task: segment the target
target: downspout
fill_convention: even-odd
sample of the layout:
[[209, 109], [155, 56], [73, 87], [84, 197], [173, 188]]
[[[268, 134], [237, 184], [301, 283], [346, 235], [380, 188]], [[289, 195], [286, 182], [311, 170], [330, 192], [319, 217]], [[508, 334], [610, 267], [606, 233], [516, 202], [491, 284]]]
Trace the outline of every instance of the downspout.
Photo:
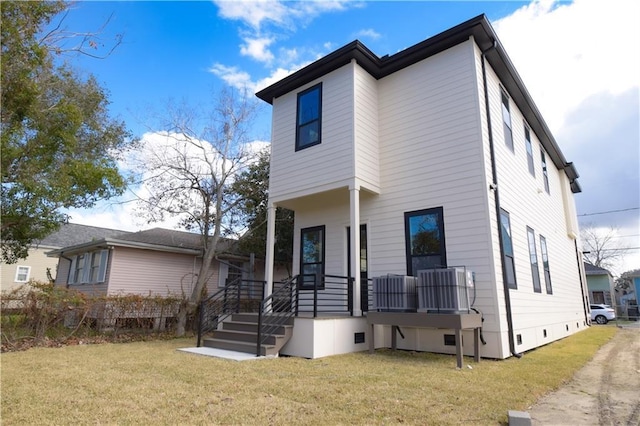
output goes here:
[[587, 307], [586, 297], [587, 295], [585, 291], [583, 277], [583, 266], [581, 261], [582, 259], [577, 243], [577, 239], [574, 239], [574, 244], [576, 255], [577, 264], [580, 284], [583, 307], [585, 318], [585, 322], [587, 325], [590, 324], [591, 319]]
[[[65, 287], [66, 288], [68, 289], [70, 286], [69, 282], [69, 278], [71, 271], [71, 269], [72, 259], [67, 257], [63, 255], [63, 252], [60, 252], [60, 257], [64, 259], [69, 261], [69, 270], [68, 270], [66, 282]], [[56, 272], [56, 279], [57, 281], [57, 276], [58, 274]]]
[[500, 223], [501, 209], [500, 205], [496, 163], [493, 139], [488, 90], [485, 62], [485, 56], [491, 50], [496, 48], [497, 43], [494, 39], [492, 46], [483, 51], [481, 55], [482, 61], [482, 69], [486, 115], [488, 128], [488, 135], [490, 151], [492, 174], [492, 183], [490, 187], [494, 192], [496, 218], [496, 222], [498, 227], [499, 244], [501, 256], [500, 258], [502, 273], [502, 277], [507, 317], [509, 346], [511, 354], [517, 358], [521, 358], [522, 354], [516, 352], [513, 334], [513, 322], [510, 295], [510, 290], [506, 278], [506, 268], [504, 260], [504, 245], [502, 239], [501, 227]]

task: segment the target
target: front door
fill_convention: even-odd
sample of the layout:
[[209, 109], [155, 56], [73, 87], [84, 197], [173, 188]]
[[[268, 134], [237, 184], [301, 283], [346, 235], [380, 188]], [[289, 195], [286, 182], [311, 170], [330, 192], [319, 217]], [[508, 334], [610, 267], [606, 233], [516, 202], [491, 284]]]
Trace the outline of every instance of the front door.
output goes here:
[[[360, 261], [361, 299], [361, 310], [367, 313], [369, 304], [368, 278], [368, 274], [367, 270], [368, 266], [367, 257], [367, 231], [366, 224], [360, 224]], [[350, 231], [350, 227], [347, 227], [347, 264], [348, 276], [352, 278], [351, 263], [351, 252]]]

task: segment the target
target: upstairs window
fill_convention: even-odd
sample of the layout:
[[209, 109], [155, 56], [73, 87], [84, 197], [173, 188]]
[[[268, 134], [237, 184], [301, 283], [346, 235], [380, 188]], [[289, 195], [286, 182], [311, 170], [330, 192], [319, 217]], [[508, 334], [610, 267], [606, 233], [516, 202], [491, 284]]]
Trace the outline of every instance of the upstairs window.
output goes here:
[[296, 143], [296, 151], [310, 147], [321, 143], [321, 120], [322, 98], [322, 84], [318, 84], [298, 94], [297, 102]]
[[504, 134], [505, 144], [514, 152], [514, 147], [513, 140], [511, 124], [511, 119], [509, 103], [509, 98], [504, 89], [501, 91], [502, 103], [502, 114], [503, 120]]
[[543, 264], [544, 276], [547, 294], [552, 294], [552, 289], [550, 273], [548, 255], [546, 239], [540, 234], [540, 243], [541, 253]]
[[545, 150], [541, 148], [541, 163], [543, 179], [545, 191], [549, 194], [550, 194], [549, 182], [548, 175], [547, 167], [546, 158], [544, 151]]
[[510, 224], [510, 218], [509, 213], [501, 209], [500, 218], [500, 224], [503, 254], [502, 252], [505, 277], [504, 277], [510, 289], [517, 289], [515, 270], [514, 254]]
[[439, 268], [446, 268], [446, 260], [444, 230], [443, 215], [443, 207], [435, 208], [405, 213], [405, 231], [407, 266], [407, 275], [417, 276], [417, 272], [422, 269]]
[[530, 260], [531, 268], [533, 283], [534, 292], [541, 293], [541, 288], [536, 247], [535, 236], [534, 230], [528, 227], [527, 228], [528, 241]]
[[533, 156], [533, 152], [529, 128], [525, 125], [524, 129], [525, 131], [525, 141], [527, 157], [528, 167], [530, 174], [535, 177], [535, 173]]
[[302, 280], [299, 285], [303, 289], [312, 289], [317, 286], [318, 289], [324, 289], [324, 283], [323, 278], [325, 271], [325, 226], [318, 226], [316, 227], [301, 229], [300, 268], [300, 274]]

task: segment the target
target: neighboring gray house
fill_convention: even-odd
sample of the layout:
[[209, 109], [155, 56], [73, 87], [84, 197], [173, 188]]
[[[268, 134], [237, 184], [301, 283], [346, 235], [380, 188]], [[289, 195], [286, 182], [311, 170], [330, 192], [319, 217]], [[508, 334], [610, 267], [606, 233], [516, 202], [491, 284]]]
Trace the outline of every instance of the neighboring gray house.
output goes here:
[[[482, 357], [502, 359], [563, 338], [589, 327], [589, 311], [579, 243], [574, 194], [581, 192], [576, 169], [563, 154], [486, 17], [481, 15], [390, 56], [379, 57], [360, 42], [355, 40], [256, 94], [273, 107], [267, 242], [267, 282], [275, 282], [272, 267], [276, 206], [295, 210], [293, 275], [299, 275], [298, 287], [317, 299], [312, 309], [326, 308], [324, 317], [296, 311], [292, 337], [279, 353], [311, 358], [364, 350], [375, 336], [375, 347], [384, 347], [395, 341], [397, 326], [403, 326], [397, 345], [401, 349], [453, 353], [462, 341], [449, 327], [404, 326], [410, 321], [399, 315], [387, 315], [388, 321], [371, 324], [367, 317], [383, 320], [379, 312], [371, 316], [374, 305], [366, 283], [375, 277], [402, 276], [399, 286], [406, 295], [421, 270], [460, 267], [473, 273], [472, 308], [483, 314], [482, 330], [486, 345], [479, 347]], [[330, 315], [329, 285], [346, 289], [343, 297], [349, 315]], [[464, 341], [475, 341], [474, 332], [466, 326]], [[430, 324], [435, 316], [412, 314]], [[403, 298], [398, 306], [409, 307], [411, 301]]]
[[30, 247], [28, 258], [19, 260], [16, 264], [1, 264], [1, 290], [5, 292], [21, 286], [32, 279], [42, 282], [47, 282], [51, 279], [55, 279], [57, 271], [58, 262], [57, 258], [48, 257], [45, 253], [52, 250], [113, 236], [125, 234], [126, 231], [69, 223], [61, 225], [60, 229]]

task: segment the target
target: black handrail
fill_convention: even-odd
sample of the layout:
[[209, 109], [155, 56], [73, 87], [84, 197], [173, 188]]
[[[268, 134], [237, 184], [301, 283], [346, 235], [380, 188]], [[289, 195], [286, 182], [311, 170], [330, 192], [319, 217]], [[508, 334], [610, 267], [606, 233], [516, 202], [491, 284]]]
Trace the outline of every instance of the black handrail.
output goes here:
[[258, 318], [256, 348], [256, 356], [260, 356], [262, 345], [270, 335], [274, 334], [277, 329], [287, 324], [288, 321], [297, 314], [298, 308], [298, 295], [296, 290], [298, 276], [287, 279], [282, 282], [274, 283], [274, 290], [272, 294], [262, 300], [258, 314]]
[[247, 280], [239, 278], [227, 282], [225, 286], [201, 302], [199, 311], [198, 324], [197, 346], [200, 348], [202, 337], [205, 333], [215, 330], [222, 322], [234, 313], [253, 311], [259, 309], [259, 303], [264, 297], [265, 281]]

